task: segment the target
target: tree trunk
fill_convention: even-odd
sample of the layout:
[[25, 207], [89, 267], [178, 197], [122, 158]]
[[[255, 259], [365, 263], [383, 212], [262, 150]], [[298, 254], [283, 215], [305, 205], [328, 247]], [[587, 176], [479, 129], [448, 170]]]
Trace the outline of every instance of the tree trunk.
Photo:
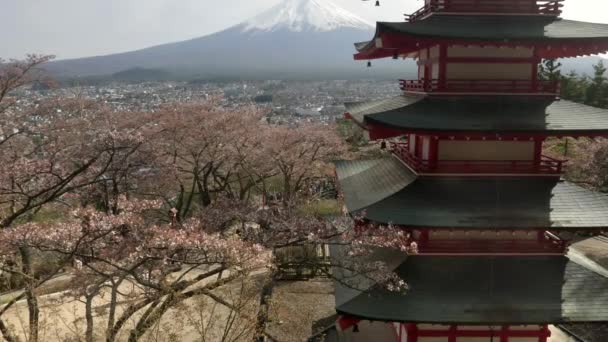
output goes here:
[[26, 284], [24, 292], [26, 296], [29, 316], [29, 342], [38, 342], [39, 324], [39, 308], [37, 298], [34, 292], [36, 283], [33, 272], [30, 250], [26, 247], [22, 247], [19, 249], [22, 261], [22, 271], [26, 276]]
[[113, 334], [113, 329], [115, 322], [116, 312], [116, 308], [118, 301], [118, 288], [122, 282], [124, 278], [121, 278], [116, 281], [113, 279], [110, 280], [112, 285], [111, 290], [109, 308], [107, 324], [106, 331], [106, 336], [107, 342], [113, 342], [115, 336]]
[[139, 320], [135, 328], [131, 332], [129, 337], [128, 342], [137, 342], [141, 336], [143, 336], [147, 330], [153, 326], [168, 309], [172, 307], [175, 302], [175, 296], [171, 293], [157, 310], [155, 310], [159, 302], [159, 301], [154, 302], [146, 311]]
[[17, 340], [13, 337], [8, 328], [2, 320], [0, 318], [0, 331], [2, 334], [2, 336], [6, 342], [17, 342]]
[[276, 284], [276, 274], [272, 273], [269, 278], [265, 283], [262, 289], [260, 300], [260, 305], [257, 317], [257, 320], [255, 328], [254, 342], [264, 342], [266, 337], [265, 333], [267, 324], [269, 319], [269, 314], [273, 291]]
[[125, 310], [120, 317], [116, 322], [110, 329], [106, 336], [106, 342], [114, 342], [118, 334], [123, 327], [132, 316], [140, 310], [154, 301], [153, 299], [147, 299], [139, 303], [132, 305]]
[[283, 198], [282, 201], [284, 206], [287, 207], [289, 204], [291, 200], [292, 193], [291, 184], [291, 174], [285, 173], [283, 173], [284, 178], [283, 181], [283, 195], [282, 193]]
[[[235, 272], [235, 273], [213, 283], [207, 285], [200, 288], [181, 293], [177, 292], [170, 293], [165, 300], [156, 310], [152, 311], [149, 308], [139, 320], [135, 329], [132, 330], [128, 341], [131, 342], [136, 342], [152, 327], [160, 320], [166, 312], [177, 304], [189, 298], [199, 295], [207, 293], [224, 285], [242, 276], [240, 272]], [[152, 305], [156, 306], [159, 302], [156, 302]]]
[[86, 329], [86, 342], [94, 342], [94, 322], [92, 308], [92, 303], [95, 296], [94, 294], [87, 294], [85, 297], [86, 302], [85, 303], [85, 307]]

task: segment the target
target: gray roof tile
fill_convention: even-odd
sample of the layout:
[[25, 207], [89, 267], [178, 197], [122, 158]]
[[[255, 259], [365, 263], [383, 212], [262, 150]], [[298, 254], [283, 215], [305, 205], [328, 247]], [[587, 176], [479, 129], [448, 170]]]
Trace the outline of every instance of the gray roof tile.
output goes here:
[[337, 162], [338, 180], [349, 212], [354, 213], [364, 211], [367, 219], [380, 223], [391, 223], [415, 227], [440, 227], [481, 229], [504, 228], [551, 228], [555, 229], [600, 228], [608, 228], [608, 196], [589, 190], [568, 182], [550, 178], [521, 177], [424, 177], [416, 179], [414, 174], [408, 168], [388, 157], [385, 161]]
[[386, 99], [346, 104], [347, 110], [357, 121], [384, 125], [393, 128], [416, 131], [460, 131], [483, 132], [530, 132], [581, 133], [608, 132], [608, 110], [593, 107], [564, 100], [523, 98], [519, 97], [428, 97], [416, 95], [403, 95]]
[[608, 36], [608, 25], [606, 24], [584, 22], [560, 19], [548, 17], [509, 16], [445, 15], [435, 15], [426, 19], [412, 22], [378, 22], [374, 39], [367, 42], [355, 43], [356, 50], [363, 51], [371, 47], [376, 38], [385, 32], [400, 33], [418, 37], [482, 40], [513, 40], [522, 41], [531, 40], [536, 41], [540, 40], [544, 41], [584, 39], [595, 40], [605, 40]]
[[[375, 287], [337, 306], [339, 313], [375, 320], [434, 323], [451, 323], [536, 324], [572, 322], [597, 322], [608, 321], [608, 279], [564, 257], [483, 257], [443, 256], [439, 257], [421, 256], [411, 256], [397, 268], [397, 273], [408, 282], [410, 289], [404, 294], [389, 292]], [[336, 292], [346, 290], [338, 286]]]
[[357, 161], [339, 161], [335, 162], [337, 174], [348, 210], [355, 211], [364, 208], [392, 195], [400, 191], [416, 179], [416, 175], [408, 169], [396, 158]]

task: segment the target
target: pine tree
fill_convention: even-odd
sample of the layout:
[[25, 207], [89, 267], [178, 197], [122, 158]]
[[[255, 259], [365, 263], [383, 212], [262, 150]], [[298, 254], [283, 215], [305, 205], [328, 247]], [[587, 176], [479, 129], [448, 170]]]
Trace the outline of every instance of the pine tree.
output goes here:
[[597, 107], [604, 108], [608, 107], [608, 97], [607, 99], [608, 91], [608, 80], [605, 76], [607, 69], [601, 60], [597, 64], [593, 66], [594, 70], [594, 74], [589, 85], [586, 90], [585, 99], [584, 103], [590, 105]]
[[575, 71], [571, 71], [566, 75], [561, 77], [561, 96], [563, 99], [581, 103], [585, 101], [586, 91], [588, 84], [587, 78], [579, 76]]
[[539, 66], [539, 71], [538, 76], [540, 80], [551, 81], [559, 81], [561, 78], [561, 68], [562, 64], [555, 59], [544, 59]]

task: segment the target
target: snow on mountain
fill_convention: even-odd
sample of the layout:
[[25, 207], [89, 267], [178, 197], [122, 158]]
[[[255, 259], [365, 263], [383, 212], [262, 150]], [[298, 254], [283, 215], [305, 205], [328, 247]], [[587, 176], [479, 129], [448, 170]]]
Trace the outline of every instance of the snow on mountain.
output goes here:
[[273, 31], [281, 29], [286, 29], [297, 32], [306, 31], [320, 31], [318, 32], [330, 31], [341, 28], [351, 28], [365, 30], [372, 29], [374, 26], [370, 23], [336, 5], [328, 0], [284, 0], [283, 2], [240, 25], [245, 32], [256, 31]]

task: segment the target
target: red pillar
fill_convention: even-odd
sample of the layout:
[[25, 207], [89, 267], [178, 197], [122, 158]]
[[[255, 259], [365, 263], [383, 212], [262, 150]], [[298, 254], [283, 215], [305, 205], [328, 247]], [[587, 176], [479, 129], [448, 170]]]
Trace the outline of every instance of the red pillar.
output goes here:
[[438, 152], [439, 140], [432, 136], [430, 136], [429, 158], [429, 168], [432, 170], [436, 168], [438, 159]]
[[408, 342], [418, 342], [418, 329], [416, 325], [417, 324], [408, 323], [407, 325], [406, 323], [407, 341]]
[[443, 43], [440, 45], [439, 60], [439, 90], [441, 91], [446, 89], [447, 83], [447, 54], [448, 48], [447, 44]]
[[500, 342], [509, 342], [509, 326], [503, 326], [500, 333]]
[[432, 64], [430, 60], [430, 56], [431, 56], [430, 52], [431, 48], [427, 46], [426, 53], [426, 57], [424, 69], [424, 76], [423, 74], [424, 79], [424, 83], [425, 91], [428, 90], [430, 83], [429, 83], [432, 79]]
[[543, 139], [541, 138], [535, 138], [534, 143], [534, 164], [538, 171], [539, 166], [541, 165], [543, 149]]
[[448, 342], [457, 342], [457, 326], [455, 325], [451, 325], [449, 331], [449, 333]]
[[535, 91], [539, 89], [539, 85], [538, 74], [539, 65], [542, 61], [538, 56], [537, 49], [535, 46], [533, 49], [533, 58], [534, 62], [532, 64], [531, 73], [532, 89], [534, 93]]
[[539, 342], [547, 342], [549, 337], [551, 336], [551, 332], [548, 326], [549, 325], [544, 325], [542, 329], [541, 330], [541, 337], [539, 338]]

